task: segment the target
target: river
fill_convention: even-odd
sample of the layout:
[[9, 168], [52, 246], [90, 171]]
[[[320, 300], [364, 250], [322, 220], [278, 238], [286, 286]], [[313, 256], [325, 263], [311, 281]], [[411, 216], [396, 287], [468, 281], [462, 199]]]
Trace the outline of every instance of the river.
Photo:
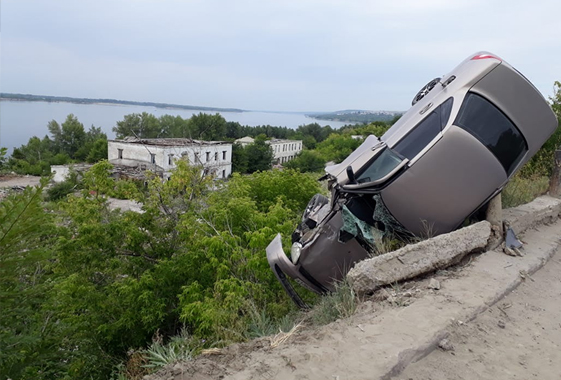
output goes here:
[[[201, 112], [216, 113], [215, 111], [208, 111], [173, 109], [167, 109], [139, 106], [96, 104], [79, 104], [59, 102], [34, 102], [1, 100], [0, 105], [0, 147], [7, 147], [10, 153], [13, 148], [27, 143], [30, 137], [35, 136], [42, 138], [48, 134], [47, 123], [52, 120], [62, 123], [68, 114], [74, 114], [87, 130], [93, 125], [102, 129], [110, 139], [115, 137], [112, 128], [128, 114], [147, 112], [159, 117], [165, 114], [178, 115], [184, 118], [189, 118], [194, 114]], [[349, 123], [319, 120], [307, 117], [302, 113], [248, 111], [246, 112], [218, 112], [228, 121], [238, 122], [243, 125], [255, 126], [260, 125], [282, 126], [292, 128], [315, 122], [323, 126], [328, 125], [337, 128]]]

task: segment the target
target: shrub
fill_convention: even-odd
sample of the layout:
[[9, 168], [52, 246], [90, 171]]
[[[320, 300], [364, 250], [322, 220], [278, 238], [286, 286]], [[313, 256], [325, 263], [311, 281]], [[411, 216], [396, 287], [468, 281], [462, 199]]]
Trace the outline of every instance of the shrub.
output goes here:
[[338, 319], [350, 317], [355, 312], [357, 305], [357, 298], [351, 286], [347, 280], [344, 280], [335, 286], [335, 291], [321, 298], [312, 311], [312, 321], [318, 325], [324, 325], [332, 322]]

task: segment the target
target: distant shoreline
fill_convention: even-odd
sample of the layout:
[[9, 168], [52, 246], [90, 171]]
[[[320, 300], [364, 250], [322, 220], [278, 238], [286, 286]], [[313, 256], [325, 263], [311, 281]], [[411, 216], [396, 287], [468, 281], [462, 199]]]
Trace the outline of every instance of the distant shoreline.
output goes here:
[[233, 108], [223, 108], [185, 105], [171, 104], [167, 103], [145, 102], [131, 101], [111, 99], [101, 99], [81, 98], [65, 97], [27, 94], [0, 93], [0, 100], [16, 101], [62, 103], [85, 104], [110, 105], [120, 105], [152, 107], [166, 109], [197, 110], [203, 111], [226, 112], [238, 112], [236, 113], [246, 112], [245, 110]]

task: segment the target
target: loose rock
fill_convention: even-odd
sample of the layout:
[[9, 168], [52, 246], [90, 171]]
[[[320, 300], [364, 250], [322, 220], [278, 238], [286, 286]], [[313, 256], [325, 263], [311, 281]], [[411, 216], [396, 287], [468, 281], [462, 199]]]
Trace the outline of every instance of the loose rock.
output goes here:
[[444, 351], [454, 351], [455, 349], [452, 343], [447, 339], [443, 339], [439, 342], [438, 347]]
[[428, 288], [436, 290], [440, 290], [441, 288], [440, 282], [437, 280], [433, 278], [432, 278], [429, 283]]

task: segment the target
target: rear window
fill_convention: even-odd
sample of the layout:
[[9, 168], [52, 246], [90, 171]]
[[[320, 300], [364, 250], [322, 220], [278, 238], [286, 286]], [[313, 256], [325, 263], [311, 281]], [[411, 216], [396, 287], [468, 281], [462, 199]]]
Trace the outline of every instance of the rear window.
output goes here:
[[453, 103], [453, 98], [449, 98], [442, 104], [438, 107], [424, 119], [410, 132], [400, 141], [392, 148], [403, 156], [411, 160], [431, 142], [446, 125], [450, 115]]
[[513, 123], [495, 106], [490, 102], [479, 95], [472, 93], [468, 93], [461, 108], [457, 118], [454, 124], [469, 132], [488, 148], [497, 158], [502, 165], [509, 176], [510, 176], [524, 155], [527, 150], [527, 144], [523, 136]]

